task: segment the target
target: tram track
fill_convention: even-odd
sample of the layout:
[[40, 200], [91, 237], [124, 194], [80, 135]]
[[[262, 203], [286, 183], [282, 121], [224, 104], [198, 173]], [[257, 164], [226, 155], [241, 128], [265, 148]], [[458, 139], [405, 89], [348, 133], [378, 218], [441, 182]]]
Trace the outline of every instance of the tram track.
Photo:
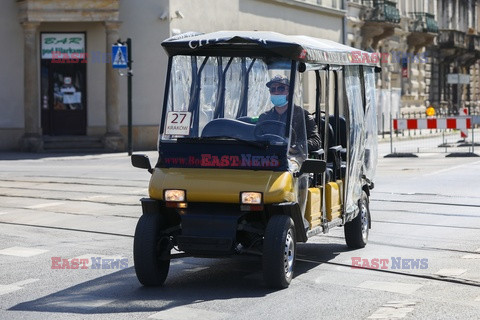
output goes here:
[[[412, 193], [398, 192], [392, 192], [381, 191], [377, 192], [376, 191], [374, 196], [370, 198], [370, 202], [388, 202], [401, 203], [422, 204], [433, 205], [448, 206], [471, 207], [477, 208], [480, 207], [480, 203], [476, 204], [462, 203], [457, 200], [463, 199], [467, 199], [470, 201], [474, 200], [475, 202], [480, 201], [480, 197], [470, 196], [467, 197], [459, 195], [443, 194], [434, 193], [416, 192]], [[445, 201], [431, 201], [411, 200], [413, 197], [441, 198], [445, 199]], [[446, 199], [454, 199], [458, 202], [453, 203], [448, 201], [450, 201]], [[384, 196], [386, 195], [397, 198], [390, 199]], [[404, 197], [408, 199], [400, 199]]]
[[[34, 197], [20, 196], [5, 194], [1, 194], [0, 192], [0, 197], [16, 198], [29, 199], [41, 200], [56, 201], [62, 201], [69, 202], [67, 201], [76, 202], [85, 202], [99, 204], [111, 205], [120, 206], [127, 206], [131, 207], [135, 206], [140, 206], [140, 204], [138, 203], [132, 204], [113, 202], [101, 201], [91, 200], [83, 198], [78, 199], [72, 198], [50, 197]], [[17, 207], [16, 209], [21, 209]]]
[[[454, 198], [462, 198], [463, 196], [447, 194], [430, 193], [422, 192], [414, 192], [410, 193], [402, 192], [397, 192], [379, 191], [375, 191], [375, 195], [385, 194], [386, 195], [390, 195], [394, 196], [394, 195], [410, 197], [415, 196], [437, 197]], [[467, 198], [472, 199], [480, 199], [480, 197], [470, 196]]]
[[443, 225], [432, 224], [416, 223], [404, 222], [394, 221], [376, 220], [372, 220], [372, 222], [379, 223], [397, 224], [402, 225], [418, 226], [427, 227], [447, 228], [452, 229], [461, 229], [476, 230], [480, 230], [480, 227], [471, 227], [463, 226]]
[[[421, 250], [432, 251], [430, 250], [449, 252], [453, 252], [465, 254], [480, 254], [480, 252], [464, 250], [453, 249], [433, 247], [427, 246], [418, 247], [410, 246], [403, 245], [393, 244], [382, 242], [369, 240], [369, 243], [377, 245], [393, 247]], [[65, 230], [81, 232], [89, 232], [102, 234], [100, 231], [93, 231], [81, 229], [77, 229], [58, 227], [37, 225], [0, 221], [0, 224], [13, 225], [31, 227], [44, 228]], [[127, 216], [121, 215], [114, 215], [114, 217], [127, 218], [138, 219], [138, 217]], [[344, 240], [344, 237], [337, 236], [333, 235], [328, 235], [329, 238], [334, 238]], [[70, 213], [58, 212], [53, 212], [56, 213], [63, 214], [82, 215], [80, 214]], [[131, 235], [119, 234], [115, 234], [118, 236], [132, 237]], [[13, 209], [18, 209], [17, 207]]]
[[[103, 183], [94, 183], [91, 181], [97, 181], [99, 182], [104, 181], [108, 181], [115, 182], [115, 187], [137, 187], [130, 184], [132, 183], [126, 184], [124, 179], [101, 178], [87, 177], [89, 178], [76, 177], [64, 177], [60, 176], [54, 178], [63, 179], [72, 179], [72, 181], [47, 180], [43, 181], [42, 180], [12, 179], [6, 179], [4, 178], [0, 179], [0, 182], [24, 183], [41, 184], [52, 184], [90, 186], [100, 186], [111, 187], [111, 184]], [[141, 186], [145, 186], [146, 182], [148, 185], [148, 180], [136, 180], [130, 179], [127, 181], [141, 184]], [[37, 178], [47, 178], [52, 179], [52, 176], [31, 176]], [[90, 182], [80, 181], [82, 180], [86, 180]], [[28, 177], [27, 175], [23, 177]]]
[[[454, 249], [442, 248], [426, 246], [418, 247], [404, 245], [387, 243], [378, 241], [375, 241], [369, 240], [368, 243], [383, 246], [402, 248], [408, 249], [421, 250], [430, 251], [435, 250], [433, 251], [453, 252], [465, 254], [476, 254], [480, 255], [480, 252], [474, 251], [462, 250]], [[332, 235], [328, 235], [329, 238], [333, 238], [340, 239], [344, 242], [344, 237], [336, 236]]]
[[[0, 187], [0, 189], [17, 190], [22, 190], [42, 192], [77, 192], [75, 193], [82, 192], [86, 192], [84, 191], [72, 190], [58, 189], [54, 189], [48, 188], [48, 189], [28, 187], [8, 187], [2, 186], [4, 187]], [[110, 193], [94, 191], [89, 191], [86, 193], [92, 193], [105, 195], [112, 196], [126, 195], [133, 196], [145, 196], [146, 194], [147, 193], [142, 194], [134, 192], [120, 192]], [[112, 187], [127, 188], [127, 186], [117, 186], [105, 185], [105, 187]], [[1, 196], [11, 196], [4, 193], [0, 195]], [[147, 187], [146, 188], [141, 188], [145, 190], [148, 191]], [[131, 189], [136, 187], [128, 186]]]
[[[25, 179], [0, 179], [1, 182], [8, 183], [43, 184], [52, 186], [67, 185], [104, 187], [133, 188], [141, 188], [133, 184], [141, 184], [143, 188], [146, 180], [129, 180], [126, 184], [124, 179], [68, 177], [54, 177], [61, 180], [52, 180], [52, 176], [35, 176], [29, 177], [25, 176]], [[480, 208], [480, 204], [461, 203], [460, 196], [423, 193], [398, 193], [380, 192], [375, 194], [383, 198], [370, 198], [371, 202], [383, 203], [388, 202], [421, 205]], [[415, 274], [387, 269], [375, 269], [358, 267], [358, 269], [421, 279], [432, 281], [438, 281], [467, 286], [480, 287], [480, 281], [430, 274]], [[29, 228], [39, 228], [69, 232], [75, 232], [120, 237], [133, 239], [133, 235], [111, 232], [73, 228], [0, 221], [0, 225], [8, 225]], [[9, 197], [50, 201], [69, 201], [111, 205], [132, 206], [139, 207], [139, 204], [124, 204], [105, 201], [83, 199], [75, 199], [63, 197], [17, 196], [6, 194], [0, 194], [0, 197]], [[428, 251], [449, 252], [480, 255], [480, 252], [424, 246], [420, 247], [393, 244], [374, 241], [370, 241], [371, 244], [385, 246]], [[383, 223], [461, 229], [480, 230], [480, 228], [461, 226], [423, 224], [394, 221], [374, 220], [375, 223]], [[322, 259], [311, 259], [307, 256], [299, 255], [296, 260], [306, 263], [331, 265], [351, 269], [351, 264], [335, 262]], [[65, 192], [65, 189], [42, 189], [29, 186], [12, 187], [4, 186], [5, 189], [18, 190], [28, 190], [33, 192]], [[441, 197], [447, 201], [457, 199], [453, 204], [439, 201], [426, 201], [406, 199], [401, 199], [402, 197]], [[427, 214], [457, 217], [466, 217], [477, 218], [472, 215], [433, 213], [404, 210], [394, 210], [397, 211], [410, 212], [414, 214]], [[119, 192], [114, 193], [93, 192], [97, 195], [112, 196], [137, 195], [129, 193]], [[138, 217], [115, 215], [115, 217], [132, 218], [138, 219]], [[400, 199], [385, 199], [386, 195], [396, 197]], [[61, 214], [67, 214], [82, 215], [69, 212], [55, 212]], [[470, 197], [471, 200], [477, 201], [480, 197]], [[344, 238], [329, 235], [330, 238], [338, 238], [344, 240]], [[61, 181], [65, 179], [73, 181]]]
[[[48, 213], [51, 214], [55, 214], [68, 215], [84, 217], [108, 217], [125, 218], [129, 218], [138, 219], [141, 214], [141, 210], [139, 210], [138, 216], [131, 216], [118, 214], [106, 215], [96, 215], [79, 213], [73, 212], [59, 211], [55, 211], [49, 210]], [[41, 211], [40, 209], [28, 208], [20, 207], [6, 206], [2, 206], [3, 209], [12, 210], [37, 210]], [[0, 223], [2, 223], [1, 220]]]
[[401, 203], [420, 204], [431, 205], [446, 206], [463, 207], [467, 207], [480, 208], [480, 204], [475, 204], [455, 203], [436, 202], [424, 201], [415, 201], [388, 199], [378, 199], [372, 198], [371, 197], [370, 202], [388, 202]]
[[[425, 246], [421, 247], [417, 247], [402, 245], [392, 244], [376, 241], [369, 240], [369, 243], [372, 244], [386, 246], [404, 248], [409, 249], [424, 250], [428, 251], [435, 250], [433, 251], [455, 252], [465, 254], [476, 254], [480, 255], [480, 252], [474, 251], [463, 250], [443, 248]], [[122, 234], [110, 233], [106, 233], [99, 231], [95, 231], [82, 229], [59, 227], [28, 224], [21, 223], [9, 222], [0, 221], [0, 224], [20, 226], [39, 228], [55, 229], [68, 231], [83, 232], [88, 233], [103, 234], [114, 235], [122, 237], [133, 237], [133, 235]], [[328, 235], [328, 238], [334, 238], [344, 240], [344, 237], [336, 236], [332, 235]], [[133, 218], [128, 216], [127, 216], [124, 218]]]
[[[377, 269], [367, 268], [359, 266], [359, 267], [355, 266], [355, 269], [367, 270], [370, 271], [409, 277], [418, 278], [426, 280], [430, 280], [444, 282], [453, 283], [467, 286], [480, 287], [480, 282], [478, 281], [466, 279], [452, 277], [432, 274], [415, 274], [397, 271], [389, 269]], [[352, 264], [339, 263], [325, 260], [317, 259], [319, 260], [306, 259], [302, 257], [297, 257], [297, 261], [309, 263], [320, 264], [325, 264], [343, 267], [347, 268], [352, 269]]]
[[52, 226], [37, 225], [31, 224], [18, 223], [12, 222], [8, 222], [0, 221], [0, 224], [7, 225], [19, 226], [36, 228], [40, 228], [67, 231], [78, 232], [96, 234], [107, 235], [123, 237], [133, 238], [135, 236], [131, 235], [123, 234], [107, 232], [81, 229], [71, 228]]
[[[444, 282], [468, 286], [480, 287], [480, 282], [474, 280], [431, 274], [416, 274], [397, 271], [389, 269], [375, 269], [358, 266], [355, 269], [365, 270], [374, 272], [378, 272], [386, 274], [392, 274], [400, 276], [411, 277], [426, 280]], [[0, 222], [0, 224], [25, 227], [50, 229], [53, 230], [58, 230], [72, 232], [78, 232], [103, 235], [122, 237], [129, 238], [134, 238], [134, 236], [126, 234], [107, 232], [63, 227], [47, 226], [7, 222]], [[301, 255], [297, 255], [297, 261], [316, 264], [318, 265], [323, 264], [332, 265], [352, 269], [352, 265], [344, 263], [334, 262], [328, 260], [318, 259], [309, 259], [308, 257]], [[479, 252], [429, 247], [413, 247], [385, 244], [384, 245], [408, 248], [424, 250], [452, 251], [456, 252], [467, 253], [480, 254]], [[383, 244], [377, 242], [371, 241], [371, 243], [378, 244]], [[342, 237], [328, 236], [334, 238], [340, 238]]]
[[468, 215], [469, 214], [452, 214], [448, 213], [430, 212], [421, 212], [412, 210], [400, 209], [388, 209], [382, 208], [381, 211], [384, 212], [389, 212], [400, 213], [411, 214], [428, 215], [441, 216], [448, 217], [452, 217], [459, 218], [457, 217], [468, 218], [478, 218], [480, 217], [472, 214]]

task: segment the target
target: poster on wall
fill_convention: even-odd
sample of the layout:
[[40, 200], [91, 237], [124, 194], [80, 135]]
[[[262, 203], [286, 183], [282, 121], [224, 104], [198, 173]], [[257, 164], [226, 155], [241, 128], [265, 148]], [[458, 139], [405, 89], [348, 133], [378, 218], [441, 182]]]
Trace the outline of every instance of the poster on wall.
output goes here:
[[44, 59], [85, 59], [85, 33], [41, 33], [41, 58]]
[[53, 98], [54, 104], [53, 106], [54, 110], [79, 110], [83, 109], [82, 101], [82, 97], [81, 78], [77, 71], [76, 75], [73, 78], [64, 74], [53, 72]]

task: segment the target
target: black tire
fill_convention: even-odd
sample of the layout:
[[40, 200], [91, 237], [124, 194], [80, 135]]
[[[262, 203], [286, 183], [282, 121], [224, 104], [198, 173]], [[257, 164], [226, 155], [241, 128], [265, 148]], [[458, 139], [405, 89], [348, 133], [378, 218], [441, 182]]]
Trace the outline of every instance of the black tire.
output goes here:
[[158, 214], [145, 214], [140, 217], [135, 230], [133, 254], [134, 258], [135, 272], [140, 283], [145, 286], [159, 286], [164, 283], [169, 272], [170, 260], [164, 258], [169, 256], [170, 250], [168, 239], [160, 234], [161, 229], [164, 228], [163, 217]]
[[357, 216], [351, 221], [345, 224], [344, 228], [346, 244], [349, 248], [357, 249], [365, 247], [368, 241], [368, 238], [370, 223], [369, 198], [365, 191], [363, 191], [361, 199], [359, 201], [359, 208], [360, 210]]
[[265, 283], [269, 287], [277, 289], [282, 289], [288, 287], [293, 277], [296, 253], [296, 239], [294, 223], [289, 216], [281, 215], [277, 215], [270, 218], [268, 222], [264, 237], [263, 248], [263, 271]]

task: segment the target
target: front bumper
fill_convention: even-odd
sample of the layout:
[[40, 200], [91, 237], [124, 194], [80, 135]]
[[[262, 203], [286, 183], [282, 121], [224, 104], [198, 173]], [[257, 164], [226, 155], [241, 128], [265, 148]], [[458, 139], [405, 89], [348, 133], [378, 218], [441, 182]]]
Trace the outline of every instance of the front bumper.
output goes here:
[[[197, 203], [188, 203], [188, 208], [184, 209], [174, 209], [165, 207], [163, 201], [151, 199], [141, 199], [143, 211], [143, 214], [161, 214], [166, 216], [170, 224], [164, 230], [174, 230], [178, 231], [171, 234], [173, 243], [178, 246], [179, 250], [192, 255], [227, 255], [235, 253], [238, 224], [240, 220], [246, 213], [241, 211], [239, 204]], [[176, 224], [180, 228], [174, 228]]]

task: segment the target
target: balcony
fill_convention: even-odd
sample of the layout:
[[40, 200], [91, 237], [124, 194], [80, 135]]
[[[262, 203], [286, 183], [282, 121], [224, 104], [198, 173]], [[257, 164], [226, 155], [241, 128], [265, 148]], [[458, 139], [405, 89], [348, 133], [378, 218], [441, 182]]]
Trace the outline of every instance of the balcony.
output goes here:
[[476, 63], [480, 58], [480, 35], [472, 34], [467, 34], [466, 36], [467, 48], [466, 52], [461, 56], [459, 57], [459, 61], [465, 66], [470, 66]]
[[363, 0], [364, 5], [368, 6], [365, 16], [365, 21], [380, 22], [385, 22], [394, 24], [398, 24], [400, 21], [400, 16], [399, 11], [396, 6], [396, 2], [387, 0]]
[[430, 33], [438, 33], [438, 26], [434, 15], [429, 13], [419, 12], [411, 12], [412, 20], [409, 26], [409, 32]]
[[467, 33], [467, 37], [468, 49], [471, 51], [476, 51], [480, 52], [480, 35], [468, 34]]
[[448, 49], [453, 48], [465, 49], [467, 48], [466, 43], [466, 35], [464, 32], [456, 30], [440, 30], [437, 39], [438, 44], [440, 48], [444, 48]]
[[440, 30], [437, 38], [437, 42], [440, 54], [441, 62], [450, 63], [456, 62], [460, 66], [468, 67], [477, 61], [480, 55], [480, 51], [477, 51], [480, 47], [478, 36], [473, 34], [467, 35], [465, 32], [457, 30]]
[[363, 0], [362, 3], [365, 7], [362, 16], [365, 24], [362, 27], [362, 49], [368, 50], [370, 49], [377, 50], [378, 42], [393, 35], [395, 27], [398, 27], [400, 22], [400, 16], [399, 11], [396, 6], [396, 2], [388, 0]]
[[438, 28], [437, 23], [433, 14], [422, 12], [410, 12], [411, 20], [409, 26], [409, 34], [407, 37], [407, 42], [410, 49], [417, 53], [422, 47], [426, 47], [432, 43], [436, 33], [438, 33]]

